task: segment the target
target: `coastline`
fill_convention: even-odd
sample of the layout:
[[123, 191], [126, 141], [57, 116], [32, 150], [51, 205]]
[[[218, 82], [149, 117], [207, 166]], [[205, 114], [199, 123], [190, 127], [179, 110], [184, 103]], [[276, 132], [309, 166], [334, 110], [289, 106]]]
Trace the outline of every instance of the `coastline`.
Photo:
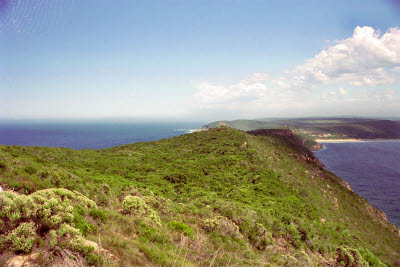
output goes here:
[[400, 139], [316, 139], [314, 140], [318, 143], [338, 143], [357, 142], [395, 142], [393, 141], [397, 142], [400, 141]]
[[200, 128], [198, 129], [192, 129], [188, 130], [188, 133], [192, 133], [204, 131], [207, 131], [209, 129]]
[[365, 142], [365, 140], [361, 139], [316, 139], [315, 141], [318, 143], [338, 143], [355, 142]]
[[318, 142], [317, 143], [317, 145], [310, 149], [314, 152], [319, 151], [325, 149], [324, 145], [322, 144], [331, 143], [353, 143], [372, 142], [400, 142], [400, 139], [315, 139], [314, 141]]

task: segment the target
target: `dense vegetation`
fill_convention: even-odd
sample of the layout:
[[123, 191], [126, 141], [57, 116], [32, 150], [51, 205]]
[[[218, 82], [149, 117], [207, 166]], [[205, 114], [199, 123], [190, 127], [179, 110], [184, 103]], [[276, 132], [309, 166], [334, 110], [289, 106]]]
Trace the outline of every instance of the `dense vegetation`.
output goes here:
[[[353, 118], [321, 118], [317, 119], [269, 119], [247, 120], [221, 121], [214, 122], [203, 126], [206, 129], [218, 127], [222, 124], [227, 126], [246, 131], [271, 128], [289, 128], [296, 132], [295, 133], [304, 138], [310, 143], [310, 139], [400, 139], [400, 121], [369, 119]], [[311, 147], [313, 143], [307, 144]]]
[[346, 266], [394, 266], [400, 264], [400, 230], [387, 222], [383, 214], [349, 189], [344, 181], [322, 168], [299, 142], [288, 141], [285, 136], [267, 133], [257, 136], [227, 127], [220, 128], [153, 142], [131, 144], [102, 150], [74, 150], [62, 148], [0, 146], [0, 185], [6, 190], [0, 193], [1, 220], [0, 241], [0, 266], [16, 255], [36, 255], [30, 259], [40, 264], [67, 263], [74, 265], [107, 265], [218, 266], [233, 265], [280, 266], [329, 265]]

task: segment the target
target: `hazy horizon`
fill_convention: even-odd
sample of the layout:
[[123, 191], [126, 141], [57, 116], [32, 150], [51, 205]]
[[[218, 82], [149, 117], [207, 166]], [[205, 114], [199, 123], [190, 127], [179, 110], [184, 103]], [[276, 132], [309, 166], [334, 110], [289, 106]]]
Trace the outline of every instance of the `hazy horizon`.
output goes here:
[[324, 117], [354, 116], [359, 117], [394, 117], [400, 114], [400, 3], [392, 0], [344, 1], [318, 1], [296, 2], [287, 0], [278, 2], [262, 1], [210, 1], [152, 0], [143, 2], [127, 0], [113, 2], [106, 0], [71, 1], [55, 0], [0, 1], [0, 115], [0, 120], [125, 120], [202, 121], [265, 118]]

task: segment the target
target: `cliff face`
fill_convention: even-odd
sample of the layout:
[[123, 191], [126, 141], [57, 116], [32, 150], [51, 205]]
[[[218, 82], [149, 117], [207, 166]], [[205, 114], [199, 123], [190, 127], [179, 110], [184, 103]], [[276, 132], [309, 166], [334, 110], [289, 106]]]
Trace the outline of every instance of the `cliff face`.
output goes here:
[[[248, 133], [258, 136], [274, 136], [279, 138], [288, 146], [299, 153], [298, 156], [302, 159], [308, 162], [313, 162], [322, 168], [326, 166], [318, 159], [312, 151], [305, 146], [305, 140], [302, 140], [295, 135], [292, 130], [288, 129], [260, 129], [258, 130], [248, 131]], [[320, 144], [318, 144], [313, 147], [317, 150], [322, 148]]]

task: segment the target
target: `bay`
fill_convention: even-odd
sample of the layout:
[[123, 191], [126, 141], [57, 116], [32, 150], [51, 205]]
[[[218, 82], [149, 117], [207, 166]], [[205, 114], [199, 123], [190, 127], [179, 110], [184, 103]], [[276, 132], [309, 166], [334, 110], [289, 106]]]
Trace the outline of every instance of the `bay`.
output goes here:
[[315, 152], [316, 156], [325, 164], [326, 168], [349, 183], [352, 188], [356, 193], [365, 198], [368, 202], [386, 213], [388, 220], [392, 223], [400, 227], [400, 141], [377, 141], [375, 142], [361, 142], [339, 143], [323, 143], [324, 149]]

